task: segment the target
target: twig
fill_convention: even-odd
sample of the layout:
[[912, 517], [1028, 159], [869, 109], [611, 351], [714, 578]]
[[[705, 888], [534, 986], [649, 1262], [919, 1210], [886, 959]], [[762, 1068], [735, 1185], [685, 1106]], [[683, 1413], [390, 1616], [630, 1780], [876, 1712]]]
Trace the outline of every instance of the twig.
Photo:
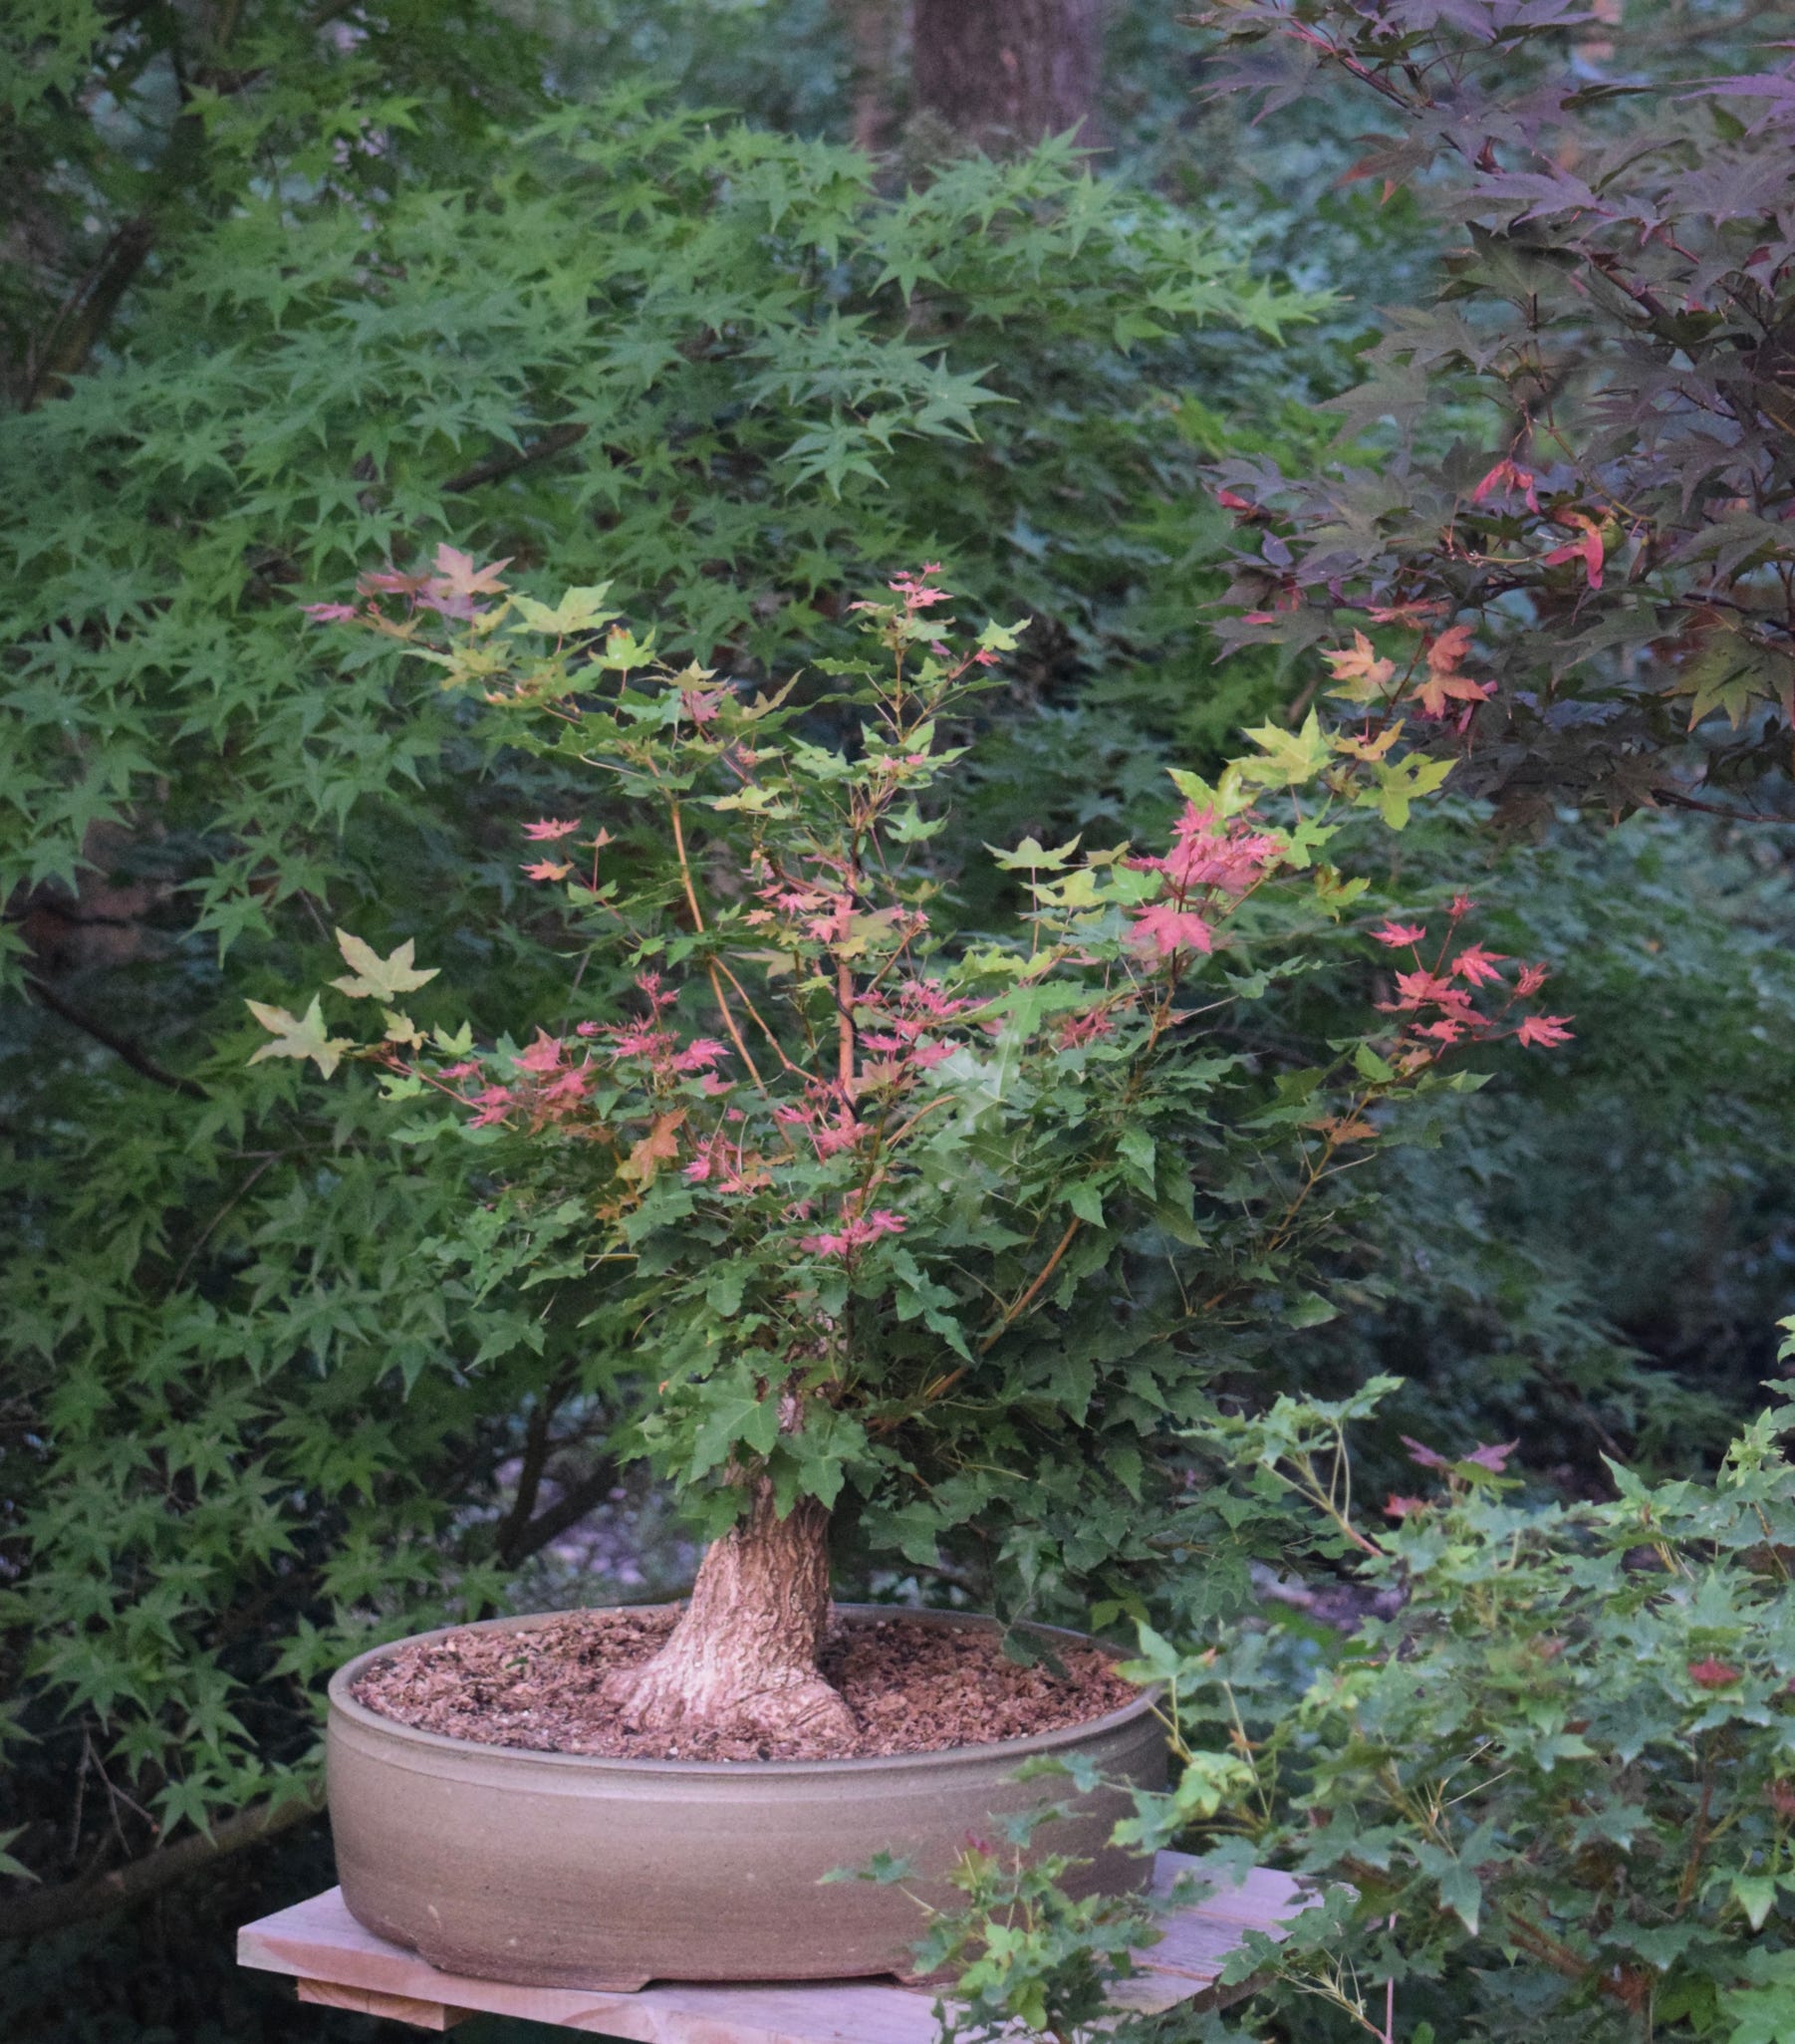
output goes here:
[[615, 1461], [606, 1458], [595, 1472], [521, 1529], [503, 1559], [508, 1565], [517, 1566], [554, 1540], [603, 1502], [617, 1483], [619, 1470]]
[[46, 1008], [109, 1049], [133, 1071], [154, 1083], [193, 1099], [206, 1100], [211, 1097], [206, 1089], [190, 1078], [169, 1071], [132, 1041], [118, 1034], [70, 1005], [37, 975], [27, 974], [25, 982], [32, 995]]
[[979, 1353], [986, 1354], [1006, 1330], [1027, 1311], [1060, 1264], [1082, 1224], [1082, 1220], [1076, 1215], [1069, 1223], [1041, 1270], [1021, 1295], [1004, 1313], [982, 1342]]
[[473, 464], [440, 486], [448, 494], [466, 493], [494, 481], [500, 480], [530, 465], [553, 456], [578, 443], [589, 431], [588, 424], [568, 422], [551, 427], [536, 440], [518, 448], [508, 449]]
[[323, 1808], [324, 1786], [318, 1781], [293, 1798], [259, 1803], [214, 1826], [209, 1833], [194, 1833], [103, 1875], [21, 1895], [9, 1895], [0, 1914], [0, 1938], [27, 1938], [51, 1932], [138, 1904], [219, 1860], [305, 1822]]

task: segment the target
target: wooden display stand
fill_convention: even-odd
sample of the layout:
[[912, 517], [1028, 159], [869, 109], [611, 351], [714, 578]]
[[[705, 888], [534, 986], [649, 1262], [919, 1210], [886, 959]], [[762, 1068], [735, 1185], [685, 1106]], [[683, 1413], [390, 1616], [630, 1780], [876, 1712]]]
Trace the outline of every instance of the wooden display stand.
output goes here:
[[[337, 1888], [242, 1927], [238, 1936], [238, 1964], [296, 1976], [300, 2000], [382, 2016], [425, 2030], [447, 2030], [475, 2013], [490, 2012], [646, 2044], [934, 2044], [936, 1990], [882, 1981], [654, 1985], [634, 1993], [507, 1985], [440, 1972], [409, 1951], [366, 1931], [349, 1914]], [[1236, 1886], [1225, 1873], [1206, 1900], [1174, 1910], [1162, 1919], [1163, 1937], [1141, 1955], [1142, 1972], [1118, 1985], [1116, 2001], [1132, 2010], [1154, 2014], [1183, 2002], [1217, 2007], [1247, 1990], [1216, 1985], [1224, 1964], [1250, 1930], [1280, 1935], [1284, 1921], [1305, 1907], [1301, 1884], [1291, 1876], [1259, 1868]], [[1154, 1892], [1166, 1894], [1183, 1874], [1202, 1881], [1208, 1870], [1200, 1859], [1165, 1852], [1155, 1862]]]

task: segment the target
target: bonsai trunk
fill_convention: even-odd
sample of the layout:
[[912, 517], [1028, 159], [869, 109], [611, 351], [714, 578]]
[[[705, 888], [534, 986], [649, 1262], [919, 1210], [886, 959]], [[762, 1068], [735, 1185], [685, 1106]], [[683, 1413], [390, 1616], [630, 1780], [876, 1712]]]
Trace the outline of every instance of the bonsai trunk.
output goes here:
[[815, 1661], [827, 1626], [830, 1606], [827, 1508], [814, 1498], [800, 1498], [783, 1520], [776, 1512], [770, 1479], [753, 1478], [750, 1508], [744, 1518], [705, 1552], [685, 1611], [665, 1644], [645, 1664], [610, 1675], [603, 1691], [629, 1726], [668, 1732], [683, 1727], [736, 1737], [845, 1743], [855, 1736], [856, 1724], [842, 1696], [819, 1672]]

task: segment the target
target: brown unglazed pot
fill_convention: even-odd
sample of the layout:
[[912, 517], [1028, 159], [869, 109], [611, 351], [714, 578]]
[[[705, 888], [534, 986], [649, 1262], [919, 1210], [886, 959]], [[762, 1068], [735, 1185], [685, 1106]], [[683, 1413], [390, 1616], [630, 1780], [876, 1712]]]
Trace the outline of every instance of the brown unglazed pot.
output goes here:
[[[1081, 1756], [1109, 1781], [1155, 1789], [1165, 1781], [1166, 1745], [1151, 1692], [1100, 1719], [1023, 1739], [881, 1758], [731, 1763], [608, 1758], [507, 1748], [447, 1737], [388, 1720], [354, 1700], [352, 1686], [390, 1646], [351, 1661], [330, 1683], [327, 1788], [344, 1902], [360, 1923], [446, 1971], [520, 1983], [631, 1991], [651, 1981], [912, 1977], [912, 1947], [926, 1926], [922, 1903], [951, 1911], [962, 1901], [944, 1880], [972, 1836], [992, 1837], [1002, 1818], [1048, 1803], [1068, 1803], [1072, 1814], [1040, 1825], [1031, 1848], [1086, 1860], [1065, 1883], [1077, 1895], [1145, 1888], [1152, 1863], [1109, 1845], [1110, 1829], [1130, 1804], [1119, 1786], [1077, 1795], [1063, 1776], [1017, 1781], [1018, 1766], [1035, 1755]], [[917, 1878], [895, 1885], [823, 1877], [867, 1866], [881, 1851], [910, 1862]], [[995, 1627], [994, 1620], [905, 1612], [934, 1625]], [[556, 1615], [488, 1621], [483, 1629], [526, 1630]], [[893, 1610], [846, 1607], [838, 1615], [890, 1618]], [[1046, 1643], [1080, 1637], [1033, 1628]]]

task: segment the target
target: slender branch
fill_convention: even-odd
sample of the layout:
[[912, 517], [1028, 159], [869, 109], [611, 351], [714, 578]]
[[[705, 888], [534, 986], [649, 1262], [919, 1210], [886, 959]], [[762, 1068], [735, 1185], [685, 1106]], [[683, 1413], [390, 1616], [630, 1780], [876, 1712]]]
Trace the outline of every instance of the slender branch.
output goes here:
[[123, 223], [110, 238], [95, 268], [77, 287], [59, 311], [44, 344], [44, 354], [27, 386], [23, 406], [28, 411], [47, 395], [61, 393], [89, 359], [125, 295], [147, 259], [154, 240], [154, 224], [147, 215], [138, 215]]
[[756, 1088], [764, 1094], [766, 1090], [764, 1082], [742, 1035], [732, 1010], [723, 992], [719, 969], [715, 959], [707, 962], [707, 973], [724, 1025]]
[[520, 447], [503, 450], [473, 464], [441, 485], [447, 494], [465, 493], [506, 477], [540, 461], [550, 458], [576, 444], [588, 434], [588, 424], [568, 422], [550, 428], [534, 441]]
[[6, 1898], [0, 1911], [0, 1937], [23, 1938], [46, 1934], [142, 1902], [222, 1859], [306, 1822], [323, 1808], [324, 1790], [321, 1780], [293, 1798], [258, 1803], [215, 1825], [209, 1833], [192, 1833], [106, 1874]]
[[539, 1400], [531, 1411], [515, 1499], [512, 1506], [500, 1526], [496, 1542], [496, 1551], [501, 1562], [512, 1561], [514, 1542], [527, 1526], [535, 1506], [551, 1449], [551, 1424], [558, 1403], [552, 1396]]
[[1020, 1296], [1009, 1306], [981, 1343], [980, 1354], [987, 1353], [1006, 1330], [1030, 1308], [1063, 1259], [1083, 1222], [1076, 1215], [1068, 1224], [1061, 1237], [1040, 1271]]
[[192, 1079], [167, 1070], [132, 1040], [122, 1036], [73, 1007], [36, 975], [27, 974], [25, 984], [41, 1005], [107, 1048], [136, 1073], [154, 1083], [193, 1099], [204, 1100], [211, 1098], [207, 1090]]
[[593, 1473], [520, 1529], [500, 1558], [509, 1566], [518, 1566], [576, 1524], [607, 1498], [617, 1483], [619, 1472], [616, 1462], [607, 1457]]

